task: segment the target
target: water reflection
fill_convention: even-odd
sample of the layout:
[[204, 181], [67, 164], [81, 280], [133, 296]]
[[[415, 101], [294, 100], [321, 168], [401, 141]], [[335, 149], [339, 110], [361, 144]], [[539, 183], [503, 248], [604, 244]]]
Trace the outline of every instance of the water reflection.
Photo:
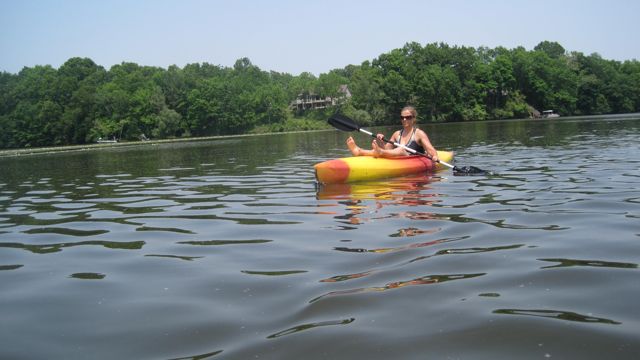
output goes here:
[[220, 354], [224, 351], [222, 350], [217, 350], [219, 351], [215, 351], [198, 355], [169, 359], [172, 360], [202, 360], [207, 359]]
[[[433, 183], [442, 181], [447, 178], [429, 175], [418, 175], [416, 176], [349, 184], [317, 184], [317, 198], [321, 200], [337, 200], [347, 211], [335, 215], [343, 230], [356, 230], [357, 226], [387, 218], [401, 218], [413, 220], [442, 220], [460, 223], [478, 223], [487, 224], [498, 228], [518, 230], [535, 229], [551, 231], [562, 231], [570, 228], [557, 224], [549, 224], [537, 225], [512, 223], [509, 219], [504, 218], [494, 219], [484, 219], [472, 216], [464, 212], [455, 213], [437, 211], [444, 208], [449, 209], [464, 209], [481, 205], [502, 205], [503, 209], [498, 209], [487, 211], [492, 213], [507, 212], [512, 211], [514, 206], [521, 206], [535, 200], [534, 196], [501, 199], [494, 193], [478, 194], [479, 198], [469, 197], [473, 202], [461, 204], [445, 204], [441, 194], [433, 192]], [[526, 179], [516, 179], [512, 176], [493, 179], [469, 179], [468, 182], [475, 184], [479, 187], [491, 187], [504, 188], [505, 192], [511, 190], [520, 191], [519, 187], [526, 183]], [[401, 237], [425, 234], [436, 230], [415, 228], [411, 227], [398, 229], [396, 236]], [[378, 215], [384, 207], [396, 207], [430, 209], [434, 211], [424, 211], [406, 210]], [[453, 200], [459, 200], [446, 198], [449, 203]], [[549, 206], [554, 204], [545, 203]]]
[[[521, 247], [524, 245], [508, 245], [483, 248], [462, 248], [446, 249], [440, 250], [430, 255], [425, 255], [414, 258], [401, 264], [391, 265], [384, 268], [378, 268], [351, 274], [344, 274], [333, 276], [319, 281], [321, 282], [338, 282], [356, 279], [371, 275], [375, 273], [382, 272], [388, 269], [402, 267], [420, 261], [426, 260], [438, 256], [447, 255], [484, 253], [507, 250], [513, 250]], [[366, 252], [383, 253], [402, 250], [413, 249], [438, 244], [470, 238], [466, 236], [464, 237], [438, 240], [420, 244], [414, 244], [397, 248], [374, 250], [370, 250], [358, 248], [335, 248], [335, 250], [350, 252]]]
[[355, 318], [348, 318], [350, 319], [339, 320], [335, 320], [311, 323], [299, 325], [276, 333], [271, 335], [267, 336], [268, 339], [273, 339], [311, 329], [320, 327], [338, 325], [346, 325], [351, 323], [355, 321]]
[[[382, 219], [386, 217], [406, 218], [416, 220], [434, 219], [447, 217], [428, 212], [418, 211], [405, 211], [393, 213], [382, 217], [372, 215], [379, 213], [385, 207], [399, 207], [399, 206], [428, 208], [439, 201], [439, 195], [431, 192], [430, 184], [434, 181], [440, 181], [442, 178], [429, 174], [419, 174], [406, 177], [347, 184], [316, 184], [317, 188], [316, 197], [320, 200], [337, 200], [347, 211], [340, 214], [336, 214], [335, 219], [344, 224], [340, 229], [347, 230], [355, 230], [357, 225], [362, 225], [368, 222]], [[399, 229], [393, 236], [398, 237], [415, 236], [435, 232], [439, 229], [420, 229], [411, 227]]]
[[85, 237], [90, 236], [94, 236], [104, 234], [110, 232], [106, 230], [81, 230], [66, 228], [58, 228], [46, 227], [44, 228], [35, 228], [23, 231], [23, 233], [30, 234], [57, 234], [69, 236]]
[[34, 253], [41, 254], [58, 252], [65, 248], [69, 248], [79, 246], [96, 245], [111, 249], [139, 250], [145, 245], [144, 241], [119, 242], [107, 241], [99, 241], [68, 242], [64, 243], [40, 244], [40, 245], [16, 243], [10, 243], [0, 242], [0, 248], [8, 248], [23, 249]]
[[147, 226], [143, 226], [136, 228], [136, 231], [156, 231], [171, 232], [185, 234], [197, 234], [193, 231], [184, 229], [176, 228], [151, 227]]
[[99, 280], [103, 279], [107, 276], [105, 275], [100, 273], [84, 272], [82, 273], [75, 273], [70, 275], [71, 278], [81, 279], [88, 280]]
[[[384, 200], [401, 201], [405, 200], [410, 201], [415, 197], [420, 197], [420, 192], [410, 192], [424, 190], [427, 185], [440, 179], [430, 174], [420, 174], [411, 176], [399, 178], [346, 184], [316, 184], [317, 188], [317, 198], [320, 200], [327, 200], [331, 199], [338, 200], [344, 199], [355, 200]], [[403, 195], [399, 197], [398, 192], [402, 192]]]
[[384, 253], [419, 248], [440, 244], [461, 239], [462, 238], [457, 238], [453, 239], [439, 239], [431, 241], [411, 244], [396, 247], [376, 248], [372, 249], [360, 248], [338, 247], [334, 247], [334, 250], [348, 252], [361, 252]]
[[151, 257], [166, 258], [183, 260], [188, 261], [192, 261], [196, 259], [202, 258], [202, 256], [188, 256], [170, 255], [150, 254], [148, 254], [144, 256], [147, 257]]
[[210, 246], [229, 245], [252, 244], [257, 244], [268, 243], [273, 240], [257, 239], [252, 240], [216, 240], [194, 241], [181, 241], [176, 243], [183, 244], [201, 246]]
[[0, 265], [0, 271], [9, 270], [15, 270], [23, 267], [25, 265]]
[[408, 286], [423, 285], [441, 283], [450, 281], [468, 279], [486, 275], [486, 273], [475, 273], [471, 274], [458, 274], [436, 275], [430, 275], [417, 278], [410, 280], [392, 282], [381, 286], [368, 287], [344, 290], [334, 291], [325, 294], [317, 297], [309, 301], [309, 303], [313, 303], [327, 297], [358, 294], [362, 293], [379, 292], [396, 289]]
[[516, 309], [498, 309], [493, 311], [494, 313], [499, 314], [516, 315], [540, 317], [554, 319], [578, 322], [593, 323], [601, 323], [615, 325], [620, 325], [621, 323], [613, 320], [586, 315], [568, 311], [550, 310], [538, 310]]
[[[488, 253], [498, 251], [509, 250], [513, 250], [521, 248], [524, 244], [514, 244], [516, 245], [511, 245], [488, 247], [460, 248], [448, 249], [444, 249], [436, 252], [435, 254], [417, 257], [406, 263], [413, 263], [418, 261], [422, 261], [436, 256], [448, 255], [457, 254], [465, 254]], [[462, 237], [458, 239], [465, 239], [468, 237]]]
[[557, 262], [557, 265], [542, 267], [542, 269], [558, 268], [565, 267], [573, 267], [577, 266], [584, 267], [584, 266], [591, 267], [602, 267], [615, 268], [634, 269], [638, 269], [638, 264], [633, 263], [617, 262], [606, 261], [596, 260], [588, 260], [566, 259], [560, 259], [547, 258], [543, 259], [537, 259], [541, 261], [552, 262]]
[[247, 274], [252, 275], [277, 276], [281, 276], [306, 273], [309, 271], [303, 270], [296, 270], [274, 271], [256, 271], [244, 270], [240, 272]]

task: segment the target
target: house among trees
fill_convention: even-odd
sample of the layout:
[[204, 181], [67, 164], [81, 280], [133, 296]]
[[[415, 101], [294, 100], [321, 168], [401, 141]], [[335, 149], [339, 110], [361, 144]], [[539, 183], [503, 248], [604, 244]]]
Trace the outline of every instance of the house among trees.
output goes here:
[[561, 116], [553, 111], [555, 110], [544, 110], [542, 113], [542, 117], [545, 118], [556, 118]]
[[300, 93], [295, 100], [290, 103], [290, 108], [296, 112], [300, 112], [313, 109], [323, 109], [341, 104], [352, 96], [347, 85], [341, 85], [338, 89], [338, 97], [333, 97], [327, 96], [323, 97], [317, 94], [306, 92]]

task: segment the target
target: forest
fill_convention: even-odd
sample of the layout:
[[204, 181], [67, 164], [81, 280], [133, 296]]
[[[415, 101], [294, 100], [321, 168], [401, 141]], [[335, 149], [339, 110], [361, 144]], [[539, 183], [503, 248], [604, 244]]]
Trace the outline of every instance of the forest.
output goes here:
[[[296, 75], [262, 70], [247, 58], [238, 59], [232, 68], [204, 63], [188, 64], [181, 68], [172, 64], [166, 69], [125, 62], [106, 69], [88, 58], [73, 57], [56, 69], [49, 65], [25, 67], [17, 74], [0, 72], [0, 148], [20, 148], [94, 143], [99, 139], [135, 140], [209, 136], [323, 127], [328, 114], [339, 111], [366, 125], [395, 124], [401, 107], [410, 104], [417, 108], [421, 122], [472, 121], [534, 117], [542, 110], [552, 109], [563, 116], [608, 114], [640, 112], [640, 63], [637, 59], [621, 61], [604, 59], [596, 53], [588, 55], [574, 51], [569, 53], [557, 42], [543, 41], [532, 49], [480, 48], [452, 46], [442, 43], [421, 44], [412, 42], [358, 65], [348, 65], [316, 76], [307, 72]], [[290, 106], [297, 97], [314, 95], [340, 100], [336, 106], [319, 110], [297, 111]], [[351, 96], [347, 98], [340, 90], [346, 84]]]

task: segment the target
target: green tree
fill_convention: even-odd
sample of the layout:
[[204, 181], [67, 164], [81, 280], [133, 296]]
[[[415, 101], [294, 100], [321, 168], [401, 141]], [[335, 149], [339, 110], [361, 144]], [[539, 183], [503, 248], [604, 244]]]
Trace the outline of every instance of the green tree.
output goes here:
[[353, 74], [350, 80], [349, 86], [352, 94], [351, 107], [362, 111], [355, 119], [362, 122], [367, 125], [372, 124], [379, 124], [383, 122], [385, 118], [385, 110], [382, 104], [382, 100], [385, 95], [380, 84], [382, 78], [380, 74], [380, 70], [371, 66], [367, 61], [360, 66], [353, 70]]
[[575, 110], [577, 99], [577, 75], [569, 68], [566, 58], [553, 59], [545, 52], [539, 51], [527, 52], [521, 48], [512, 51], [512, 59], [517, 88], [526, 98], [528, 103], [538, 109], [554, 109], [563, 114], [571, 114]]
[[[166, 69], [123, 62], [106, 70], [87, 58], [72, 57], [57, 70], [49, 66], [24, 67], [18, 74], [0, 73], [0, 147], [16, 147], [73, 144], [95, 141], [98, 137], [134, 140], [144, 134], [156, 138], [199, 135], [221, 135], [247, 132], [256, 127], [280, 129], [295, 123], [289, 105], [299, 94], [337, 97], [340, 85], [348, 85], [353, 97], [339, 109], [365, 125], [396, 123], [398, 110], [406, 104], [416, 105], [423, 121], [449, 121], [523, 117], [533, 109], [554, 109], [563, 115], [598, 114], [640, 111], [640, 63], [636, 60], [622, 62], [603, 59], [598, 53], [586, 56], [578, 52], [567, 53], [558, 42], [542, 41], [534, 49], [476, 48], [452, 46], [442, 43], [420, 44], [413, 41], [359, 65], [351, 65], [316, 76], [310, 73], [292, 74], [262, 71], [247, 58], [238, 59], [232, 68], [204, 63], [188, 64], [181, 68], [174, 65]], [[323, 118], [336, 109], [305, 113], [306, 119]]]
[[107, 74], [104, 68], [95, 64], [91, 59], [85, 58], [71, 58], [57, 70], [60, 83], [61, 105], [64, 108], [61, 120], [61, 136], [57, 141], [61, 144], [75, 144], [84, 143], [89, 140], [88, 135], [90, 129], [93, 125], [93, 116], [95, 100], [95, 94], [99, 86], [105, 83]]
[[391, 69], [382, 80], [381, 85], [381, 89], [385, 95], [382, 99], [382, 103], [387, 110], [386, 115], [391, 118], [399, 112], [399, 110], [407, 104], [411, 98], [411, 94], [412, 88], [410, 83], [401, 75], [395, 71]]
[[333, 98], [337, 98], [341, 96], [340, 87], [347, 84], [348, 80], [344, 76], [340, 75], [338, 71], [333, 70], [328, 73], [322, 74], [318, 77], [317, 85], [317, 89], [318, 93], [322, 96], [327, 96]]
[[445, 121], [449, 116], [454, 116], [460, 93], [460, 88], [459, 80], [456, 75], [451, 66], [442, 66], [433, 64], [428, 66], [419, 76], [416, 82], [417, 109], [424, 119], [431, 121]]
[[[506, 54], [502, 54], [497, 56], [489, 65], [488, 81], [486, 85], [487, 93], [487, 103], [490, 107], [492, 109], [496, 110], [504, 107], [507, 101], [514, 92], [516, 80], [513, 74], [513, 65], [510, 57]], [[503, 115], [501, 116], [496, 116], [497, 118], [513, 116], [511, 115]]]
[[57, 144], [55, 137], [59, 136], [59, 124], [62, 111], [57, 103], [58, 97], [58, 78], [56, 70], [48, 66], [37, 66], [33, 68], [25, 68], [19, 73], [14, 86], [9, 90], [10, 96], [15, 99], [15, 106], [11, 112], [9, 118], [12, 123], [9, 127], [13, 139], [11, 142], [12, 146], [23, 147], [43, 146]]
[[547, 41], [543, 41], [534, 47], [534, 51], [541, 51], [547, 54], [551, 58], [557, 59], [565, 56], [566, 51], [559, 43]]

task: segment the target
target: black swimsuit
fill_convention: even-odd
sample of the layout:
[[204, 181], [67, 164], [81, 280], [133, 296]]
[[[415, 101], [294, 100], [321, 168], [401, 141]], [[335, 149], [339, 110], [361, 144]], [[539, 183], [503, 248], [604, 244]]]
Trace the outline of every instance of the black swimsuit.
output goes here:
[[[414, 138], [416, 130], [418, 129], [414, 128], [413, 132], [408, 142], [405, 146], [414, 150], [420, 153], [424, 154], [425, 152], [424, 148], [416, 142]], [[404, 128], [400, 132], [399, 137], [397, 143], [401, 143]], [[409, 152], [405, 149], [405, 151]]]

